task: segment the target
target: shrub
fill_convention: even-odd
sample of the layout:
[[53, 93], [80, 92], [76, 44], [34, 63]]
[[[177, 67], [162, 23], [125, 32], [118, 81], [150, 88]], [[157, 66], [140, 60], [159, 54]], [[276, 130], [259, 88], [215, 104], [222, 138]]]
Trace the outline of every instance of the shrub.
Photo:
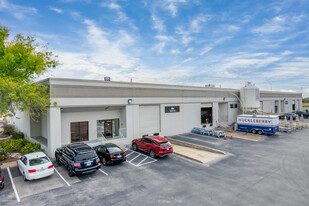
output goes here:
[[22, 153], [25, 154], [33, 152], [36, 152], [41, 151], [40, 148], [41, 144], [40, 146], [40, 143], [32, 143], [30, 142], [26, 144], [21, 150]]
[[0, 148], [0, 161], [2, 161], [8, 158], [9, 158], [9, 152], [7, 150]]
[[24, 137], [24, 133], [20, 132], [14, 131], [12, 134], [13, 139], [23, 139]]
[[11, 139], [4, 141], [0, 143], [0, 146], [5, 150], [9, 152], [18, 151], [19, 151], [26, 145], [28, 141], [23, 139], [19, 139], [13, 140], [15, 139]]
[[14, 126], [12, 125], [10, 125], [6, 124], [8, 125], [3, 125], [3, 131], [4, 129], [3, 134], [6, 135], [12, 135], [15, 131], [16, 133]]

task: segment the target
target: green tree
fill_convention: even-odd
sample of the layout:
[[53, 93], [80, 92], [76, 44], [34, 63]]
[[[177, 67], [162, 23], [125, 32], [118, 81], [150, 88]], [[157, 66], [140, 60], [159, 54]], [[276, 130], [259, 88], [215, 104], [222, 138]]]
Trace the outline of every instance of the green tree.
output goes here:
[[52, 104], [48, 93], [48, 85], [38, 82], [34, 82], [36, 78], [55, 67], [58, 65], [57, 57], [45, 46], [40, 46], [36, 41], [34, 37], [17, 34], [12, 40], [8, 40], [10, 34], [9, 33], [8, 28], [0, 25], [0, 116], [12, 116], [17, 109], [26, 112], [33, 117], [39, 117], [41, 113], [46, 112], [46, 107]]

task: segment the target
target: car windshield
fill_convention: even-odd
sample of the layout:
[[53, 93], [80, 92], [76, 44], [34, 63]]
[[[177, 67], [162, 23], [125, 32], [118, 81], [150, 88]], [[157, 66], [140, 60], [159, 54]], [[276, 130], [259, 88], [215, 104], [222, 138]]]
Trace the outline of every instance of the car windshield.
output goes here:
[[96, 158], [97, 156], [96, 152], [94, 151], [90, 151], [92, 152], [82, 153], [77, 155], [76, 158], [77, 161], [87, 160], [89, 159]]
[[122, 151], [120, 148], [116, 147], [108, 147], [107, 149], [109, 153], [123, 152]]
[[44, 164], [49, 162], [48, 158], [46, 157], [39, 157], [41, 158], [31, 159], [29, 161], [30, 166], [34, 166]]
[[161, 146], [167, 146], [171, 145], [170, 142], [166, 141], [168, 142], [162, 142], [158, 144]]

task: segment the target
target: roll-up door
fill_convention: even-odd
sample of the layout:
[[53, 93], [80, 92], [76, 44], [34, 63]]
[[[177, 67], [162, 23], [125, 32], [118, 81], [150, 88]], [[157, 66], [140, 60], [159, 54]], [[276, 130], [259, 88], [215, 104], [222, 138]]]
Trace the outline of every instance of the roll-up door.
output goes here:
[[140, 127], [139, 125], [141, 135], [157, 133], [161, 132], [160, 131], [160, 106], [158, 105], [149, 105], [145, 106], [140, 106], [139, 109], [139, 119]]

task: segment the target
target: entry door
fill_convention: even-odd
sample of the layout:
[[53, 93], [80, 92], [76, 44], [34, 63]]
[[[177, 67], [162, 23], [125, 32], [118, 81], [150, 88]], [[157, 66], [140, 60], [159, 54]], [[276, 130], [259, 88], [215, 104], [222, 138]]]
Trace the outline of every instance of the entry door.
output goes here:
[[104, 134], [105, 138], [111, 138], [112, 136], [112, 124], [111, 120], [107, 120], [106, 122], [105, 120], [104, 127]]

